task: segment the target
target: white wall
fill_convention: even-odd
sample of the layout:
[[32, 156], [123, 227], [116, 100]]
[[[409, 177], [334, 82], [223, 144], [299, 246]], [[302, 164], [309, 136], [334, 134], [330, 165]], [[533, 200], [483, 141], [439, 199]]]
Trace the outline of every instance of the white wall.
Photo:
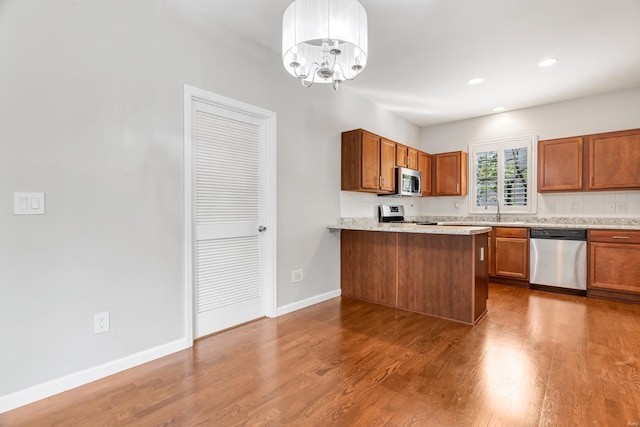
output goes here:
[[[324, 84], [305, 89], [283, 70], [279, 55], [181, 9], [180, 2], [149, 0], [132, 1], [6, 0], [0, 3], [0, 288], [0, 397], [185, 338], [185, 311], [183, 275], [183, 87], [184, 83], [277, 112], [278, 120], [278, 305], [283, 306], [339, 289], [339, 243], [337, 234], [325, 229], [340, 216], [340, 132], [361, 127], [398, 140], [419, 141], [419, 129], [350, 93], [347, 87], [336, 92]], [[46, 216], [13, 216], [11, 193], [15, 191], [45, 191], [47, 199]], [[99, 335], [92, 334], [94, 312], [111, 311], [111, 332]], [[303, 267], [305, 280], [300, 284], [290, 284], [291, 270]]]
[[[421, 134], [421, 144], [418, 148], [431, 153], [461, 150], [467, 151], [469, 143], [489, 141], [534, 134], [541, 140], [628, 129], [640, 128], [640, 87], [627, 90], [493, 115], [423, 128]], [[568, 193], [538, 195], [538, 216], [585, 217], [640, 217], [639, 191], [618, 192]], [[468, 197], [439, 197], [425, 199], [422, 213], [426, 215], [448, 215], [463, 216], [468, 215]]]

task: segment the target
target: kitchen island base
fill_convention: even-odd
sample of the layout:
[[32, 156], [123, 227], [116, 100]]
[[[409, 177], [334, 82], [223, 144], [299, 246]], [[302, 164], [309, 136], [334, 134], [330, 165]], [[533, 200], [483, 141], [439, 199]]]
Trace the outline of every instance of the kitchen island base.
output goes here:
[[343, 296], [377, 303], [474, 325], [485, 314], [488, 295], [488, 274], [486, 256], [488, 234], [461, 235], [381, 232], [352, 230], [341, 230], [341, 287]]

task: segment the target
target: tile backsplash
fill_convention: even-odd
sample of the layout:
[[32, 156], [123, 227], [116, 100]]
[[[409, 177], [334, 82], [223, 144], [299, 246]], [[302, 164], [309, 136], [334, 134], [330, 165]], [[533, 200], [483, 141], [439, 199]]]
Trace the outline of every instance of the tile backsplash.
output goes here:
[[603, 217], [630, 218], [636, 218], [640, 217], [640, 191], [616, 191], [614, 192], [563, 193], [559, 193], [538, 195], [538, 216]]
[[423, 215], [426, 198], [412, 197], [397, 198], [395, 197], [380, 197], [375, 194], [344, 191], [340, 191], [340, 215], [342, 218], [355, 217], [373, 217], [377, 218], [377, 207], [382, 204], [399, 205], [403, 205], [405, 209], [405, 216], [414, 216]]
[[[543, 217], [573, 217], [624, 218], [640, 218], [640, 191], [612, 191], [608, 192], [552, 193], [538, 194], [538, 213], [532, 216]], [[407, 198], [379, 197], [374, 194], [340, 191], [340, 214], [342, 218], [355, 217], [377, 217], [377, 206], [381, 204], [404, 204], [406, 216], [435, 215], [468, 216], [468, 197], [431, 197], [421, 198], [411, 197]]]

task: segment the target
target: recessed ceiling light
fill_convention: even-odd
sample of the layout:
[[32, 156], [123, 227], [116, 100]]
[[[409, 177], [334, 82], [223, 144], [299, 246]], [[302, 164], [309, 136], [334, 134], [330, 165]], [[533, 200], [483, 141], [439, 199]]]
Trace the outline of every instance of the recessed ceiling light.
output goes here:
[[496, 107], [492, 109], [494, 110], [492, 111], [497, 112], [501, 112], [505, 110], [505, 107]]
[[479, 84], [483, 82], [484, 80], [482, 78], [476, 77], [478, 78], [473, 78], [469, 80], [468, 79], [468, 84], [473, 85]]
[[548, 58], [543, 60], [537, 64], [541, 67], [545, 67], [550, 66], [556, 63], [559, 60], [556, 58]]

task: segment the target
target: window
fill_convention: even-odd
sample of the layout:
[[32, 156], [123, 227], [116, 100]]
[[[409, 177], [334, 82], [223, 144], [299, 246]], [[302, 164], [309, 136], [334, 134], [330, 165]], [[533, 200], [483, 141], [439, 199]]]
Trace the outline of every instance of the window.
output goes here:
[[534, 158], [535, 153], [534, 148], [537, 141], [537, 136], [524, 137], [485, 143], [470, 144], [469, 148], [471, 167], [471, 184], [470, 213], [482, 214], [487, 213], [495, 214], [499, 203], [501, 212], [508, 213], [536, 213], [536, 205]]

